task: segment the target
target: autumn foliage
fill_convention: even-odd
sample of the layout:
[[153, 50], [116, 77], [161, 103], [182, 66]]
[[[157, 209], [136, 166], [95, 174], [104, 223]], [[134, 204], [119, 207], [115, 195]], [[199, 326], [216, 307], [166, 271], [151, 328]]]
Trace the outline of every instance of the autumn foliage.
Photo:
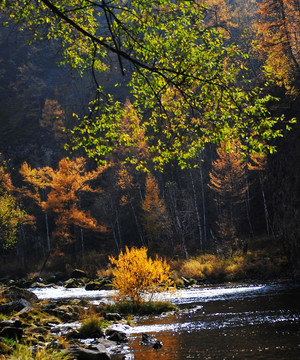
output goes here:
[[89, 212], [80, 208], [80, 193], [85, 192], [96, 192], [89, 184], [90, 181], [95, 180], [102, 170], [101, 168], [88, 172], [85, 169], [86, 161], [82, 158], [78, 158], [71, 160], [64, 158], [58, 163], [58, 169], [53, 169], [47, 166], [42, 168], [36, 169], [31, 168], [26, 162], [22, 165], [20, 172], [23, 177], [25, 182], [29, 185], [28, 189], [24, 189], [24, 194], [34, 199], [44, 212], [52, 212], [55, 217], [56, 230], [53, 234], [54, 238], [59, 242], [66, 243], [72, 241], [72, 226], [76, 226], [95, 231], [103, 231], [106, 229], [97, 223], [97, 220], [93, 218]]
[[236, 140], [231, 142], [223, 142], [220, 149], [217, 150], [218, 158], [213, 162], [213, 166], [210, 174], [210, 181], [209, 186], [214, 194], [214, 198], [217, 208], [217, 232], [223, 243], [227, 246], [231, 247], [237, 235], [244, 206], [245, 196], [247, 189], [246, 174], [245, 170], [247, 165], [242, 161], [240, 150], [240, 142]]
[[296, 82], [299, 75], [299, 37], [300, 21], [299, 4], [297, 1], [285, 0], [265, 0], [260, 3], [258, 12], [260, 19], [257, 25], [259, 45], [262, 52], [265, 58], [265, 65], [276, 80], [279, 85], [284, 85], [287, 90], [292, 93], [298, 92]]
[[0, 247], [6, 248], [13, 247], [17, 242], [18, 234], [21, 226], [28, 224], [33, 225], [34, 221], [34, 217], [27, 214], [25, 210], [21, 206], [16, 195], [19, 191], [13, 185], [9, 174], [6, 170], [5, 165], [0, 163]]
[[130, 249], [126, 247], [125, 252], [121, 251], [118, 257], [119, 258], [109, 257], [110, 261], [115, 267], [113, 271], [114, 278], [113, 283], [114, 287], [119, 290], [119, 298], [124, 301], [128, 298], [133, 302], [143, 302], [143, 295], [147, 293], [151, 295], [158, 291], [165, 291], [172, 287], [170, 267], [165, 260], [157, 256], [154, 260], [150, 257], [147, 256], [147, 248], [143, 247], [139, 249], [134, 247]]
[[144, 228], [149, 239], [160, 239], [163, 234], [167, 232], [168, 228], [170, 225], [170, 221], [168, 213], [163, 199], [159, 197], [159, 193], [158, 184], [155, 178], [149, 173], [146, 179], [145, 190], [145, 197], [142, 203], [143, 215], [142, 219]]

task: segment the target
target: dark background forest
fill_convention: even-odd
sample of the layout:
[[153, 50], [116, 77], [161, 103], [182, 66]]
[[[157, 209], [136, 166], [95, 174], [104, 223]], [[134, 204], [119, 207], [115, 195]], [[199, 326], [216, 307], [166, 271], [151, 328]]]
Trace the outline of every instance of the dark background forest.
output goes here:
[[[197, 254], [208, 253], [230, 256], [234, 251], [246, 252], [252, 249], [266, 248], [272, 250], [279, 248], [288, 259], [291, 275], [300, 277], [299, 171], [300, 165], [299, 123], [295, 123], [283, 136], [273, 140], [277, 153], [241, 159], [238, 143], [228, 152], [209, 143], [204, 152], [190, 162], [190, 168], [182, 169], [177, 164], [169, 164], [162, 173], [151, 168], [149, 173], [136, 170], [134, 164], [121, 162], [126, 156], [126, 150], [121, 148], [110, 157], [107, 165], [98, 169], [93, 159], [79, 160], [84, 154], [79, 150], [71, 155], [64, 146], [68, 141], [69, 131], [77, 122], [74, 113], [81, 117], [88, 113], [88, 102], [95, 94], [95, 85], [91, 70], [86, 70], [82, 76], [65, 65], [57, 65], [61, 62], [59, 44], [53, 40], [28, 43], [32, 36], [29, 30], [18, 32], [16, 25], [10, 23], [0, 31], [0, 145], [1, 163], [0, 196], [2, 207], [0, 221], [0, 275], [21, 274], [39, 269], [51, 251], [53, 269], [62, 269], [66, 264], [82, 266], [89, 262], [97, 262], [98, 266], [106, 266], [107, 254], [117, 253], [126, 246], [146, 246], [153, 252], [173, 258], [177, 256], [188, 259]], [[299, 1], [208, 1], [208, 10], [205, 19], [207, 26], [223, 27], [228, 34], [228, 40], [236, 43], [251, 56], [247, 65], [251, 82], [257, 84], [263, 81], [263, 67], [268, 66], [274, 80], [265, 90], [280, 100], [270, 103], [270, 112], [274, 115], [284, 114], [286, 119], [299, 118]], [[110, 59], [110, 70], [97, 76], [98, 81], [131, 111], [130, 95], [126, 84], [129, 80], [119, 71], [116, 59], [113, 55]], [[271, 26], [275, 35], [287, 29], [280, 42], [271, 44], [272, 39], [263, 36]], [[48, 184], [37, 181], [42, 169], [52, 180]], [[141, 133], [138, 151], [147, 156]], [[4, 211], [7, 206], [11, 217]], [[116, 81], [122, 85], [114, 88]], [[270, 5], [281, 4], [282, 8]], [[2, 22], [7, 20], [3, 14]]]

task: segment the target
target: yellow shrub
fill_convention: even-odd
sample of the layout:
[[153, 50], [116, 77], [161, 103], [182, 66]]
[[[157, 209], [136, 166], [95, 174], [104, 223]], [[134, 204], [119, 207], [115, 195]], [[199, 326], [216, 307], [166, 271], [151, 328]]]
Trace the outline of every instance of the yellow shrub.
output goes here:
[[203, 265], [200, 264], [199, 261], [192, 259], [188, 261], [185, 261], [181, 269], [181, 272], [184, 277], [199, 279], [203, 279], [205, 277], [203, 273]]
[[147, 248], [143, 247], [139, 249], [134, 247], [129, 250], [127, 246], [124, 253], [121, 251], [117, 259], [113, 257], [109, 257], [110, 262], [116, 266], [113, 270], [114, 277], [113, 282], [114, 287], [119, 290], [119, 298], [123, 300], [129, 298], [134, 302], [141, 302], [143, 294], [147, 293], [154, 294], [157, 290], [165, 291], [172, 286], [170, 267], [165, 260], [162, 259], [157, 256], [154, 260], [147, 256]]

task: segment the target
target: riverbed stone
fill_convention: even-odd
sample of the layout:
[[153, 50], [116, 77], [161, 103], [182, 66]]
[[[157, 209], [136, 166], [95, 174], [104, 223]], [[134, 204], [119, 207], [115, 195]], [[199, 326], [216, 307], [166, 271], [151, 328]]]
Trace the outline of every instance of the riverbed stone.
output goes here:
[[48, 308], [44, 308], [44, 309], [47, 313], [56, 317], [62, 321], [64, 322], [75, 321], [78, 319], [79, 314], [80, 310], [78, 306], [66, 305], [60, 305], [55, 307], [49, 306]]
[[12, 301], [5, 304], [1, 304], [0, 307], [0, 313], [7, 315], [13, 312], [19, 312], [24, 310], [25, 309], [31, 308], [31, 306], [29, 302], [24, 299], [20, 299], [16, 301]]
[[84, 280], [83, 280], [79, 278], [72, 278], [68, 279], [64, 284], [64, 287], [67, 288], [76, 288], [84, 286]]
[[25, 289], [21, 289], [17, 287], [13, 286], [10, 287], [2, 291], [2, 298], [6, 298], [7, 302], [14, 301], [18, 301], [21, 299], [27, 300], [30, 304], [34, 304], [38, 302], [38, 297], [32, 292]]
[[18, 319], [10, 319], [8, 320], [0, 321], [0, 329], [1, 329], [8, 326], [13, 327], [22, 327], [22, 322]]
[[87, 278], [87, 276], [86, 272], [80, 269], [74, 269], [71, 274], [71, 278], [77, 278], [75, 279], [82, 278]]
[[52, 274], [48, 276], [45, 280], [46, 283], [49, 284], [53, 284], [51, 283], [57, 284], [61, 282], [66, 281], [68, 277], [65, 272], [57, 272], [54, 274]]
[[6, 326], [0, 330], [0, 337], [12, 339], [16, 339], [19, 341], [20, 341], [23, 335], [23, 329], [18, 327], [10, 326]]
[[98, 278], [100, 279], [93, 280], [88, 282], [85, 287], [86, 290], [105, 290], [112, 289], [112, 283], [111, 279], [107, 278]]
[[105, 316], [106, 320], [111, 321], [119, 321], [123, 318], [122, 317], [119, 313], [109, 313], [105, 314]]
[[128, 342], [128, 340], [126, 334], [120, 331], [112, 330], [110, 330], [106, 332], [107, 337], [108, 335], [108, 340], [116, 342], [120, 344], [120, 343], [124, 343]]
[[91, 281], [87, 283], [85, 287], [85, 290], [89, 291], [96, 290], [101, 290], [105, 289], [105, 283], [104, 285], [103, 281]]
[[79, 346], [73, 346], [68, 349], [68, 350], [72, 355], [77, 357], [75, 358], [78, 360], [109, 360], [111, 359], [106, 350], [103, 351], [87, 349]]

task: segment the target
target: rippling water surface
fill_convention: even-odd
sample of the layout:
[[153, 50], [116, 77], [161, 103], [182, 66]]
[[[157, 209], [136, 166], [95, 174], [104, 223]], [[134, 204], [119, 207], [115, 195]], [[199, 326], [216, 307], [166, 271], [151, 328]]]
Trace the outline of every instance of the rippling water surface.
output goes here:
[[[203, 360], [214, 359], [286, 359], [293, 360], [300, 359], [300, 287], [293, 285], [271, 285], [243, 286], [235, 286], [213, 287], [202, 289], [186, 289], [172, 295], [164, 293], [161, 297], [170, 300], [182, 308], [180, 312], [173, 315], [142, 318], [138, 319], [135, 327], [125, 329], [129, 338], [129, 351], [136, 360], [156, 360], [160, 359], [171, 360], [199, 359]], [[77, 292], [76, 297], [82, 296], [101, 300], [106, 299], [113, 295], [113, 292], [86, 292], [81, 289], [73, 289], [69, 292], [63, 289], [57, 289], [57, 297], [71, 297], [73, 291]], [[143, 332], [153, 336], [163, 342], [163, 347], [157, 351], [150, 346], [141, 345], [141, 338]], [[40, 298], [47, 298], [47, 289], [34, 290]], [[114, 360], [121, 360], [126, 353], [114, 356]], [[56, 297], [53, 291], [52, 298]]]

